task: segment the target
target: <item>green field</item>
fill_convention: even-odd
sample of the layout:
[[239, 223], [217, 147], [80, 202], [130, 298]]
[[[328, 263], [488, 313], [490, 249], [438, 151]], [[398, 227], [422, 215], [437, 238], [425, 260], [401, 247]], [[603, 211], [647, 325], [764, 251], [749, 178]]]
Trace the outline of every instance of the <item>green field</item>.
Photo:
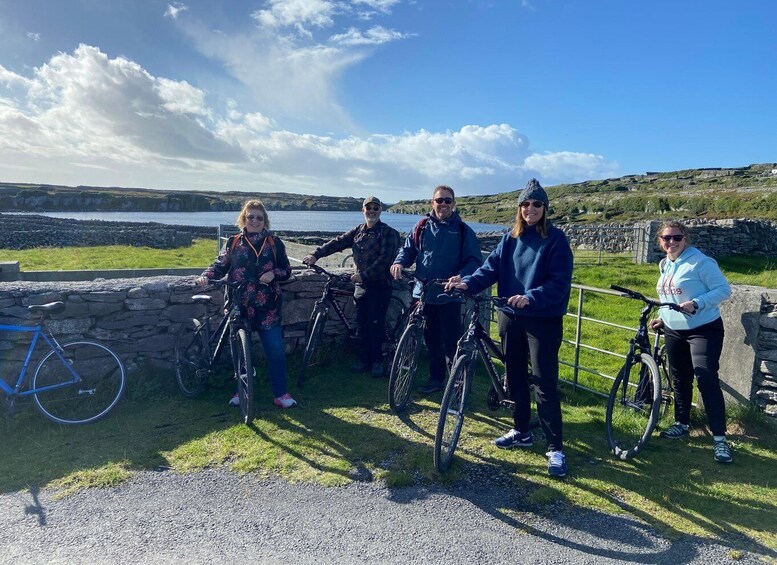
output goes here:
[[[315, 369], [304, 390], [290, 389], [301, 407], [283, 412], [272, 406], [262, 365], [258, 376], [259, 412], [254, 428], [238, 424], [238, 413], [225, 404], [233, 389], [229, 378], [222, 375], [202, 398], [187, 401], [174, 390], [171, 370], [148, 371], [130, 383], [127, 399], [104, 421], [78, 428], [61, 428], [48, 423], [27, 403], [19, 403], [16, 418], [7, 424], [3, 436], [4, 456], [0, 462], [0, 492], [42, 487], [57, 489], [62, 496], [80, 488], [117, 485], [139, 470], [164, 469], [184, 473], [214, 466], [227, 466], [237, 471], [278, 476], [292, 482], [312, 481], [331, 486], [347, 484], [366, 471], [391, 487], [428, 482], [448, 482], [482, 468], [498, 467], [529, 495], [525, 507], [502, 509], [507, 514], [529, 510], [540, 514], [556, 510], [556, 502], [637, 516], [669, 536], [693, 535], [720, 540], [732, 547], [732, 559], [741, 548], [767, 554], [777, 546], [777, 425], [751, 409], [730, 409], [728, 433], [734, 449], [735, 464], [723, 467], [712, 461], [711, 440], [704, 427], [704, 414], [694, 412], [694, 432], [688, 441], [671, 442], [654, 437], [639, 458], [630, 462], [616, 461], [609, 455], [604, 438], [604, 399], [563, 386], [564, 434], [570, 474], [564, 481], [549, 479], [542, 447], [506, 452], [493, 447], [492, 440], [511, 426], [510, 414], [487, 410], [485, 374], [479, 374], [454, 465], [449, 473], [441, 477], [433, 468], [432, 448], [440, 395], [425, 399], [415, 396], [407, 414], [399, 419], [387, 405], [386, 383], [340, 370], [352, 361], [341, 349], [331, 348], [331, 361]], [[206, 239], [187, 251], [138, 251], [145, 261], [116, 267], [113, 259], [134, 248], [91, 250], [79, 260], [94, 268], [129, 268], [171, 266], [164, 262], [178, 256], [178, 266], [202, 266], [212, 261], [216, 242]], [[657, 266], [634, 266], [625, 258], [610, 258], [603, 266], [579, 265], [575, 272], [575, 283], [604, 288], [615, 282], [653, 295]], [[777, 288], [777, 265], [767, 260], [722, 259], [720, 263], [730, 281]], [[615, 296], [586, 297], [586, 315], [635, 326], [640, 305]], [[73, 249], [25, 251], [15, 257], [33, 264], [63, 267]], [[629, 333], [604, 332], [592, 325], [585, 337], [600, 346], [623, 352]], [[584, 361], [600, 369], [608, 367], [607, 361], [592, 356]], [[292, 378], [298, 368], [298, 355], [289, 357]], [[596, 376], [585, 382], [601, 389], [607, 386]], [[569, 355], [569, 346], [563, 346], [562, 358]], [[574, 324], [566, 320], [568, 337]], [[8, 260], [8, 252], [2, 252], [0, 260]]]

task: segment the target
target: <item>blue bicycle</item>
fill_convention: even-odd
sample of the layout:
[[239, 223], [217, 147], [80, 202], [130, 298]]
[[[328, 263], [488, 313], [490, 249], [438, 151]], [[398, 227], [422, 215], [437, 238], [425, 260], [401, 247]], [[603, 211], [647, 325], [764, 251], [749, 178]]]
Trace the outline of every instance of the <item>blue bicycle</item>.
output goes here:
[[[27, 307], [31, 314], [40, 314], [37, 324], [33, 326], [21, 326], [0, 324], [0, 331], [32, 333], [32, 339], [15, 385], [11, 386], [0, 377], [0, 389], [6, 398], [9, 416], [13, 416], [15, 403], [18, 398], [31, 396], [36, 406], [46, 418], [60, 424], [86, 424], [104, 417], [119, 402], [125, 387], [125, 369], [119, 357], [106, 346], [87, 340], [79, 340], [60, 344], [45, 324], [46, 316], [64, 311], [66, 307], [62, 301]], [[41, 339], [48, 349], [38, 363], [28, 387], [23, 387], [36, 347]]]

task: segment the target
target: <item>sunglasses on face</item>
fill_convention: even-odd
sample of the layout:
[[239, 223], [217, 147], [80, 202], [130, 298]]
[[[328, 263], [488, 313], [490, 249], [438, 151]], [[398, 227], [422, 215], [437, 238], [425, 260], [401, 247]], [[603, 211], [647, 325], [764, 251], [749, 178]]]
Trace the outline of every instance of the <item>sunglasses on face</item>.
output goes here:
[[370, 211], [379, 211], [381, 207], [377, 206], [365, 206], [365, 210]]
[[453, 198], [447, 197], [437, 197], [439, 198], [434, 198], [434, 202], [438, 204], [444, 204], [442, 203], [449, 204], [449, 205], [453, 203]]
[[680, 234], [674, 234], [672, 235], [664, 235], [660, 236], [661, 240], [667, 243], [673, 240], [676, 242], [680, 242], [684, 239], [684, 235]]
[[257, 221], [264, 221], [264, 216], [260, 215], [250, 215], [250, 214], [246, 216], [246, 219], [250, 221], [256, 220]]
[[522, 208], [529, 208], [527, 207], [532, 206], [535, 208], [542, 208], [544, 205], [544, 203], [540, 201], [535, 201], [531, 202], [529, 201], [525, 201], [520, 204], [521, 209]]

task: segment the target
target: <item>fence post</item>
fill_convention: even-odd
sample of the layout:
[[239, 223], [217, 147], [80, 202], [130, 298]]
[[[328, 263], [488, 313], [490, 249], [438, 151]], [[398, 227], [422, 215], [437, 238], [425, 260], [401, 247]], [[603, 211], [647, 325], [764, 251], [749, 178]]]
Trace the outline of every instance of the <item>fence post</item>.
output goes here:
[[582, 311], [583, 299], [583, 288], [578, 288], [578, 298], [576, 322], [575, 349], [575, 353], [574, 354], [575, 358], [573, 372], [573, 390], [577, 391], [579, 368], [579, 362], [581, 338]]

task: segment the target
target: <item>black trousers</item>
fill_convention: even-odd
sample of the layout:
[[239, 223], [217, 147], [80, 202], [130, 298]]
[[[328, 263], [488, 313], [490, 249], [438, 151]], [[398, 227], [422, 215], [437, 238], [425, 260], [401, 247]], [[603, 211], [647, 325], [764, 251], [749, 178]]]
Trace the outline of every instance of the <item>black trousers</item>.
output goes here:
[[514, 428], [521, 432], [528, 432], [531, 415], [530, 380], [528, 365], [530, 359], [532, 370], [531, 379], [535, 387], [537, 410], [541, 426], [546, 438], [549, 451], [561, 451], [563, 447], [562, 419], [558, 386], [558, 352], [562, 341], [563, 317], [534, 318], [522, 316], [511, 318], [499, 313], [499, 330], [506, 359], [506, 370], [510, 399], [515, 402], [514, 413]]
[[669, 367], [675, 390], [675, 420], [683, 424], [689, 424], [692, 398], [694, 376], [709, 420], [708, 424], [713, 435], [725, 435], [726, 427], [725, 405], [720, 385], [718, 371], [724, 336], [723, 319], [719, 319], [691, 330], [674, 330], [665, 327], [665, 340]]
[[359, 357], [362, 362], [369, 365], [382, 360], [382, 346], [385, 339], [385, 322], [390, 298], [392, 294], [392, 287], [388, 285], [378, 285], [364, 288], [362, 292], [355, 299], [358, 331], [360, 346]]
[[424, 337], [429, 357], [429, 372], [430, 380], [442, 383], [446, 378], [446, 371], [453, 361], [458, 341], [462, 333], [461, 306], [459, 302], [443, 304], [426, 304], [424, 309], [425, 319], [425, 326]]

